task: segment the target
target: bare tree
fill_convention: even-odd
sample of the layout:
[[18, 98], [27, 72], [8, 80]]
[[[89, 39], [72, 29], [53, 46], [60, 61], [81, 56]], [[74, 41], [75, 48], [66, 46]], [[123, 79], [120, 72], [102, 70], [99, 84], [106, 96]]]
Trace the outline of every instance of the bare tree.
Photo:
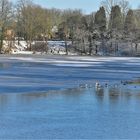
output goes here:
[[109, 18], [111, 11], [112, 7], [118, 4], [120, 2], [117, 0], [105, 0], [101, 2], [101, 6], [103, 6], [105, 8], [107, 17]]
[[3, 41], [5, 37], [5, 32], [8, 25], [9, 19], [10, 21], [11, 13], [11, 3], [7, 0], [1, 0], [0, 3], [0, 53], [1, 53], [3, 45]]
[[126, 16], [129, 9], [130, 9], [129, 2], [126, 0], [121, 0], [119, 3], [119, 4], [121, 8], [122, 16], [122, 18], [123, 22], [122, 20], [124, 26], [125, 18]]
[[105, 9], [108, 20], [109, 19], [112, 7], [117, 6], [115, 5], [119, 5], [120, 6], [123, 18], [123, 23], [125, 19], [125, 17], [130, 7], [129, 6], [129, 2], [126, 0], [105, 0], [101, 2], [101, 7], [102, 5]]

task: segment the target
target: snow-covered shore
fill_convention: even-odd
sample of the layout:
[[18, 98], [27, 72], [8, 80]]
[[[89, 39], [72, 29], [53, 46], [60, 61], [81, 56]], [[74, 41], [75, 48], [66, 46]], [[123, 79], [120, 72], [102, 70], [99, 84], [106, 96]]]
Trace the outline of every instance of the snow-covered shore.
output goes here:
[[[44, 41], [34, 41], [31, 43], [32, 47], [32, 51], [29, 51], [29, 46], [28, 42], [24, 41], [4, 41], [3, 51], [4, 53], [17, 54], [46, 54], [46, 53], [50, 55], [65, 55], [66, 53], [65, 45], [65, 41], [47, 41], [47, 43]], [[78, 55], [75, 53], [71, 53], [73, 52], [68, 51], [68, 55]], [[71, 41], [67, 41], [67, 46], [70, 46], [71, 45]], [[46, 51], [47, 48], [47, 53]]]
[[[33, 51], [29, 51], [30, 49], [28, 42], [24, 41], [13, 41], [15, 42], [4, 41], [4, 45], [3, 50], [4, 53], [17, 54], [40, 54], [57, 55], [67, 55], [65, 54], [72, 55], [79, 55], [80, 52], [76, 52], [72, 47], [72, 43], [71, 41], [67, 41], [68, 52], [66, 52], [65, 43], [65, 41], [46, 41], [48, 42], [42, 41], [35, 41], [31, 43], [31, 50]], [[109, 46], [105, 46], [104, 49], [107, 49], [103, 51], [103, 47], [102, 49], [100, 45], [98, 47], [98, 52], [99, 53], [95, 54], [95, 46], [93, 46], [92, 55], [107, 56], [135, 56], [140, 55], [140, 44], [137, 44], [137, 49], [135, 44], [128, 42], [120, 42], [118, 45], [118, 50], [119, 51], [115, 52], [114, 48]], [[9, 47], [10, 46], [12, 47]], [[88, 50], [87, 51], [88, 53]]]

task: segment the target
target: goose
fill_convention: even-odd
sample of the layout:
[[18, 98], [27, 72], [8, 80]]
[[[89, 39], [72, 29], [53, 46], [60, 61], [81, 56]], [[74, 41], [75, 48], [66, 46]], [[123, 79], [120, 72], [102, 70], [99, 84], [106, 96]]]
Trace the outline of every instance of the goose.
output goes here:
[[101, 88], [101, 86], [97, 81], [95, 84], [95, 88]]

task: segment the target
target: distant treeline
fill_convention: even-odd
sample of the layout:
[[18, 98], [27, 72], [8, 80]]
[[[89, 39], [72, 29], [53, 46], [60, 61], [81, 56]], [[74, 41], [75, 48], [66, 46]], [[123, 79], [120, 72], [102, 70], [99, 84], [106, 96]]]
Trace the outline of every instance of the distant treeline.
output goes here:
[[16, 4], [12, 4], [10, 0], [0, 0], [0, 52], [2, 51], [3, 45], [3, 40], [10, 40], [14, 42], [15, 38], [20, 41], [22, 39], [26, 40], [28, 43], [30, 51], [32, 49], [31, 45], [34, 40], [42, 40], [47, 42], [49, 40], [62, 40], [66, 41], [71, 40], [72, 42], [72, 47], [77, 51], [81, 52], [81, 54], [90, 54], [94, 51], [97, 55], [99, 44], [103, 48], [105, 47], [103, 46], [112, 47], [115, 45], [116, 50], [119, 42], [129, 42], [134, 43], [137, 45], [140, 41], [140, 7], [136, 10], [131, 10], [128, 0], [106, 0], [101, 2], [101, 6], [97, 12], [94, 12], [88, 15], [83, 14], [81, 10], [73, 10], [69, 9], [65, 10], [53, 9], [42, 8], [41, 6], [35, 4], [29, 0], [18, 0]]

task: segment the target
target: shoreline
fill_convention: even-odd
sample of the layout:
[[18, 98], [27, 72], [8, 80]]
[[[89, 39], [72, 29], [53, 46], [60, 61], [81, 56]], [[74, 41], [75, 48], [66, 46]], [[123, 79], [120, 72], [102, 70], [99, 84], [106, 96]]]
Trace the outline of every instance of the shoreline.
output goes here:
[[30, 56], [35, 57], [63, 57], [61, 58], [70, 57], [83, 57], [98, 58], [140, 58], [140, 57], [136, 56], [105, 56], [91, 55], [60, 55], [54, 54], [56, 55], [50, 54], [0, 54], [0, 57], [9, 57], [13, 56], [14, 57], [20, 57], [21, 56], [32, 57]]

